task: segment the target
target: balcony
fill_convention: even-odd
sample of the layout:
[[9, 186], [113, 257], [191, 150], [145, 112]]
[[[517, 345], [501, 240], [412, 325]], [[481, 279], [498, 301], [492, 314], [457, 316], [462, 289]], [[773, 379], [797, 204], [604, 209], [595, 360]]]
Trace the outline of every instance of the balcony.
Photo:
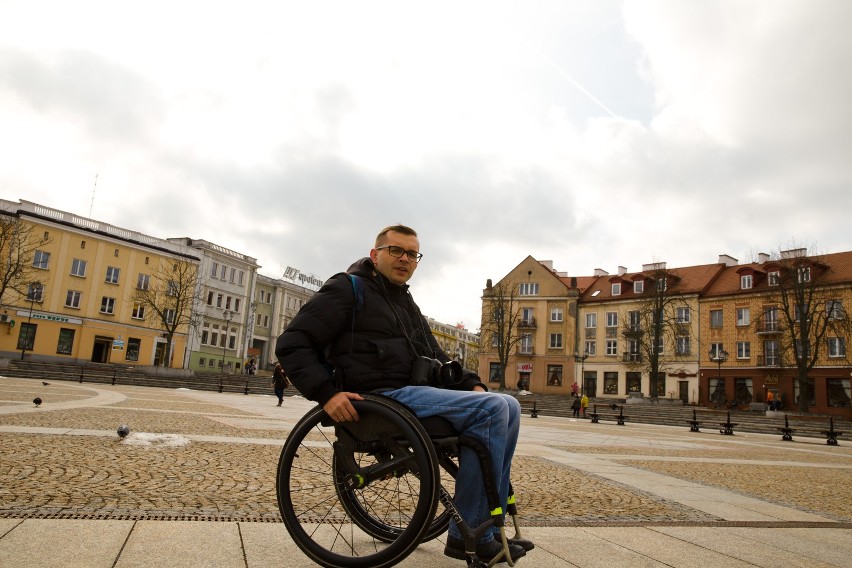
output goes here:
[[531, 356], [535, 355], [533, 346], [519, 345], [517, 349], [517, 354], [524, 356]]
[[757, 357], [757, 367], [779, 367], [781, 364], [781, 360], [780, 355], [774, 354], [766, 355], [760, 353]]
[[767, 321], [758, 324], [756, 332], [759, 335], [773, 335], [781, 333], [780, 324], [776, 321]]
[[527, 319], [522, 319], [518, 321], [518, 328], [525, 329], [536, 328], [536, 322], [535, 318], [525, 318]]
[[637, 338], [642, 336], [644, 332], [639, 324], [635, 324], [625, 327], [622, 333], [625, 337], [632, 338]]
[[639, 363], [643, 361], [642, 354], [638, 353], [623, 353], [623, 362], [630, 363]]

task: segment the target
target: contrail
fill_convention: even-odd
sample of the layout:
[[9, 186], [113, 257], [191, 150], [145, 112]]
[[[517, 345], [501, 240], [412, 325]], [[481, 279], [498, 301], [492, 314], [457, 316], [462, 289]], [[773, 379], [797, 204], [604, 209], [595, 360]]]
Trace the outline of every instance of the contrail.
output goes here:
[[531, 46], [516, 35], [516, 39], [525, 47], [535, 54], [555, 70], [572, 85], [613, 118], [620, 118], [613, 112], [601, 101], [564, 71], [554, 62], [543, 53]]

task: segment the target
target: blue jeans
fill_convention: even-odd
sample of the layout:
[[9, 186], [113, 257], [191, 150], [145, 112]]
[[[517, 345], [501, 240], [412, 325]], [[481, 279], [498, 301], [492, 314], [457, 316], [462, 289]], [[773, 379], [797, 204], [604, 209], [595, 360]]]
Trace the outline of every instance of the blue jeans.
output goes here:
[[[494, 478], [498, 483], [498, 492], [505, 515], [509, 488], [511, 463], [518, 437], [521, 411], [518, 401], [513, 397], [503, 394], [448, 390], [425, 386], [408, 386], [383, 394], [406, 405], [420, 418], [438, 415], [448, 420], [459, 433], [474, 437], [484, 443], [491, 457]], [[471, 527], [475, 527], [486, 521], [490, 515], [478, 459], [471, 449], [461, 447], [454, 501], [466, 523]], [[450, 522], [449, 535], [455, 538], [461, 538], [460, 532], [454, 522]], [[490, 541], [498, 531], [497, 527], [487, 532], [482, 542]]]

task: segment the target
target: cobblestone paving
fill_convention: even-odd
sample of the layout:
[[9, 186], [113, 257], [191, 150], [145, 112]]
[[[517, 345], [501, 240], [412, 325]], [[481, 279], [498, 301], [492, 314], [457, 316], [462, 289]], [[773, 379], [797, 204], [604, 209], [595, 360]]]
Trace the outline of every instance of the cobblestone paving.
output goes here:
[[[247, 397], [241, 400], [258, 406], [258, 412], [197, 400], [177, 392], [158, 389], [113, 387], [129, 398], [109, 406], [49, 410], [49, 406], [33, 411], [0, 415], [0, 427], [8, 427], [0, 445], [0, 517], [152, 518], [279, 521], [275, 491], [275, 468], [289, 421], [267, 414], [275, 405], [272, 397]], [[812, 444], [759, 448], [752, 444], [717, 443], [703, 438], [700, 443], [683, 442], [684, 449], [621, 445], [552, 445], [566, 452], [598, 454], [604, 459], [742, 493], [776, 503], [824, 513], [843, 521], [852, 521], [852, 449], [845, 447], [833, 448]], [[513, 481], [524, 521], [532, 525], [555, 526], [590, 523], [713, 523], [715, 517], [591, 474], [538, 457], [519, 456], [514, 460]], [[135, 432], [232, 437], [239, 441], [193, 442], [180, 446], [141, 446], [119, 441], [119, 437], [20, 433], [15, 428], [35, 427], [113, 431], [124, 422]], [[45, 389], [35, 381], [11, 381], [0, 377], [0, 405], [31, 407], [31, 398]], [[85, 399], [85, 390], [50, 386], [45, 398], [53, 403]], [[803, 466], [725, 463], [726, 460], [801, 462]], [[651, 461], [651, 457], [679, 459], [675, 461]]]

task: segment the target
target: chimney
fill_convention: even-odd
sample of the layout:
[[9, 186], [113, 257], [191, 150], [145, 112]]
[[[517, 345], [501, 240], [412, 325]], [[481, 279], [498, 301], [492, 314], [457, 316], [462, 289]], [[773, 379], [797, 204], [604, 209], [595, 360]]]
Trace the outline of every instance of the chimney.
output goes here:
[[796, 248], [798, 249], [793, 249], [785, 251], [781, 251], [780, 255], [782, 259], [788, 259], [799, 258], [807, 256], [807, 248]]
[[595, 269], [594, 270], [594, 276], [598, 277], [602, 276], [606, 276], [610, 274], [606, 271], [602, 269], [598, 268], [597, 268]]
[[551, 271], [553, 271], [553, 261], [551, 260], [543, 260], [539, 262], [541, 264]]
[[728, 267], [734, 266], [738, 266], [738, 260], [726, 254], [720, 254], [719, 257], [718, 263], [723, 264]]
[[618, 275], [621, 276], [627, 273], [627, 268], [623, 266], [619, 266], [618, 269]]
[[770, 255], [766, 253], [758, 253], [758, 263], [763, 264], [769, 261], [770, 259]]

